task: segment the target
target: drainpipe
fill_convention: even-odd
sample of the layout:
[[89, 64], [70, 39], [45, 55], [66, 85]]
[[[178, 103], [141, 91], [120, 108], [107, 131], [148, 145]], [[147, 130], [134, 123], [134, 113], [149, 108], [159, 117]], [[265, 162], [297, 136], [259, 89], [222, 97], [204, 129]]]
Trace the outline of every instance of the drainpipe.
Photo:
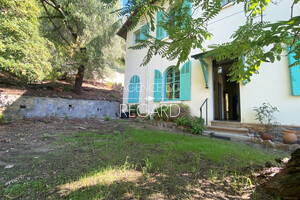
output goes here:
[[149, 93], [149, 89], [150, 91], [149, 84], [149, 75], [150, 69], [150, 65], [148, 62], [147, 67], [147, 88], [146, 86], [147, 90], [147, 94], [146, 99], [147, 97], [146, 103], [148, 112], [149, 112], [148, 107], [149, 109], [149, 99], [148, 101]]

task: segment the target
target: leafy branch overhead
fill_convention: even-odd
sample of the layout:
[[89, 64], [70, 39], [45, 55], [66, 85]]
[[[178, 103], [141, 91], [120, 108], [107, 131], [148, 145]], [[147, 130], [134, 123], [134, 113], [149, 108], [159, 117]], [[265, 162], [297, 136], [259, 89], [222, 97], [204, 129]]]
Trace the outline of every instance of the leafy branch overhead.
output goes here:
[[[139, 44], [130, 48], [137, 50], [147, 48], [147, 54], [141, 64], [143, 66], [150, 62], [153, 56], [158, 55], [169, 60], [177, 60], [177, 67], [188, 60], [192, 49], [199, 49], [208, 54], [205, 56], [213, 56], [218, 61], [226, 59], [230, 59], [234, 60], [230, 75], [231, 81], [250, 81], [253, 74], [258, 73], [261, 63], [266, 62], [274, 62], [281, 59], [282, 56], [287, 56], [286, 50], [294, 56], [296, 62], [292, 63], [290, 67], [300, 64], [300, 42], [296, 42], [300, 40], [300, 16], [294, 16], [294, 8], [299, 2], [299, 0], [290, 1], [291, 8], [290, 19], [273, 22], [269, 22], [264, 19], [264, 13], [268, 12], [269, 4], [276, 4], [267, 0], [233, 0], [231, 4], [243, 4], [245, 19], [245, 24], [241, 26], [233, 33], [229, 42], [220, 44], [209, 45], [206, 50], [205, 42], [213, 37], [209, 29], [209, 25], [212, 19], [218, 15], [222, 9], [221, 0], [212, 1], [208, 0], [170, 0], [168, 4], [172, 5], [170, 9], [165, 9], [167, 2], [164, 0], [151, 1], [153, 0], [135, 1], [129, 0], [124, 9], [119, 13], [122, 15], [130, 15], [129, 19], [132, 23], [128, 30], [134, 29], [142, 17], [149, 25], [149, 29], [153, 32], [157, 26], [162, 27], [168, 34], [169, 40], [161, 40], [152, 35], [147, 33], [147, 40], [138, 40]], [[158, 11], [162, 12], [164, 17], [162, 24], [156, 24], [155, 18]], [[185, 2], [189, 2], [193, 4], [191, 12], [184, 6]], [[200, 16], [195, 17], [196, 13], [201, 13]]]

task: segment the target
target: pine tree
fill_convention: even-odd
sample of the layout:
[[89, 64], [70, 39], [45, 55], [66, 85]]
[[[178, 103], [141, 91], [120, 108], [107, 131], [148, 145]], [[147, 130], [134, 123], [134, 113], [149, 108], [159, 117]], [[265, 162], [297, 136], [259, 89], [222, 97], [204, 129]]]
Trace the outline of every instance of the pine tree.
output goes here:
[[115, 59], [105, 57], [105, 53], [106, 49], [121, 48], [117, 45], [113, 45], [112, 40], [115, 36], [115, 34], [120, 25], [116, 14], [112, 14], [115, 8], [113, 3], [109, 5], [98, 0], [79, 1], [59, 0], [61, 1], [51, 0], [40, 0], [40, 4], [44, 8], [43, 25], [43, 31], [46, 37], [56, 45], [56, 54], [60, 54], [62, 59], [57, 56], [57, 60], [59, 64], [71, 66], [71, 68], [77, 70], [74, 89], [75, 93], [80, 94], [84, 75], [87, 71], [90, 74], [96, 70], [102, 69], [115, 63], [116, 59], [120, 59], [117, 55]]

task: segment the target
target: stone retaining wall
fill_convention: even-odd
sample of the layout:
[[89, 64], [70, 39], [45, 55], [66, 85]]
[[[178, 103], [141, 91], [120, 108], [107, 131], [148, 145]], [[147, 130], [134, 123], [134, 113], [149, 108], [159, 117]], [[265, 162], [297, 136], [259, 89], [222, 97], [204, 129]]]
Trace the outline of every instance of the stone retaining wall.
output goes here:
[[0, 114], [3, 113], [8, 120], [17, 119], [37, 117], [56, 117], [79, 118], [103, 118], [107, 116], [114, 118], [119, 114], [119, 102], [112, 102], [96, 100], [80, 100], [59, 98], [37, 97], [33, 97], [17, 95], [13, 95], [1, 93], [0, 96]]

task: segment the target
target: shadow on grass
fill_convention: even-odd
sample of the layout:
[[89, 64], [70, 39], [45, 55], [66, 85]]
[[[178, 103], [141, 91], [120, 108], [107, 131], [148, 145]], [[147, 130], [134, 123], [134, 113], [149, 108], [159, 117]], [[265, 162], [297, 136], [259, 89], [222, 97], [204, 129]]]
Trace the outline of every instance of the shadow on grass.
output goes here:
[[[241, 172], [237, 171], [235, 164], [243, 167], [251, 163], [260, 164], [274, 157], [273, 155], [230, 142], [179, 134], [175, 134], [153, 130], [128, 128], [128, 124], [111, 121], [103, 124], [97, 132], [87, 132], [57, 135], [55, 142], [51, 147], [56, 146], [54, 151], [45, 153], [35, 160], [35, 154], [22, 158], [18, 157], [18, 162], [27, 164], [30, 168], [21, 170], [19, 166], [11, 169], [16, 175], [22, 173], [24, 178], [9, 186], [0, 186], [4, 199], [16, 198], [39, 199], [53, 198], [80, 199], [200, 199], [204, 198], [219, 199], [235, 199], [248, 198], [252, 190], [248, 182], [247, 172]], [[216, 160], [226, 160], [225, 164]]]
[[[148, 174], [144, 175], [139, 172], [134, 172], [140, 176], [135, 180], [124, 180], [124, 179], [113, 181], [110, 183], [104, 183], [90, 182], [77, 187], [74, 184], [72, 190], [68, 184], [69, 190], [66, 189], [66, 184], [60, 187], [65, 189], [58, 191], [60, 197], [68, 199], [200, 199], [204, 198], [217, 199], [240, 199], [244, 192], [244, 197], [250, 197], [249, 189], [245, 189], [243, 191], [239, 188], [234, 189], [229, 183], [224, 185], [218, 181], [213, 181], [209, 179], [197, 177], [192, 174], [175, 174], [171, 175], [161, 174]], [[122, 171], [121, 173], [126, 173], [126, 171]]]

